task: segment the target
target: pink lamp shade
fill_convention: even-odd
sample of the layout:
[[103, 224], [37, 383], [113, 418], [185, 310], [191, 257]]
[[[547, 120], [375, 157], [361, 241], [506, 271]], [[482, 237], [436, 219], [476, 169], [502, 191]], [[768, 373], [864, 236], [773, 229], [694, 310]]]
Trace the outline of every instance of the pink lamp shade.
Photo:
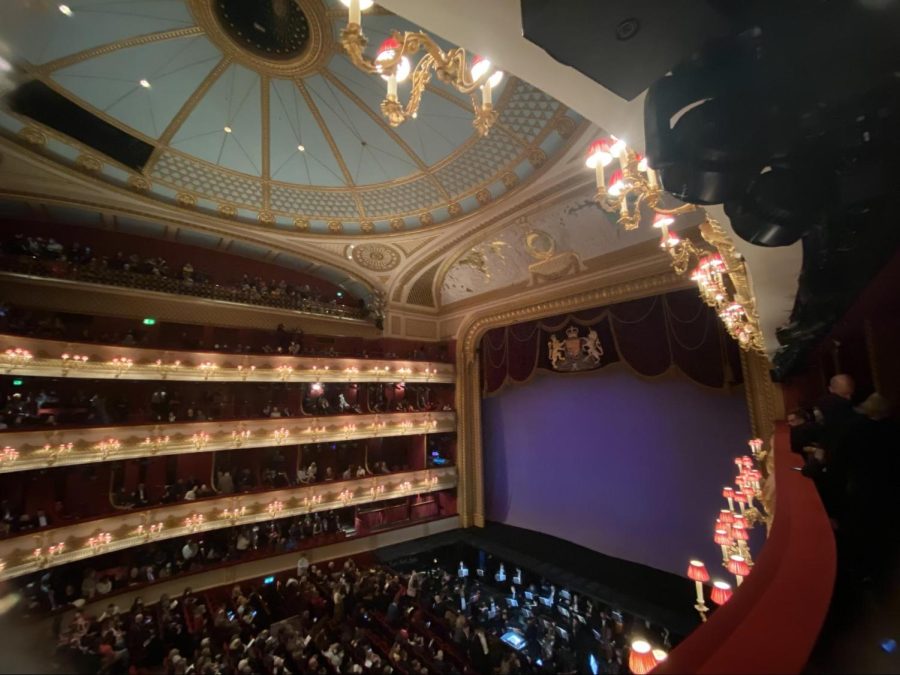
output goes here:
[[749, 575], [750, 569], [744, 557], [739, 555], [733, 555], [729, 557], [727, 568], [730, 573], [736, 576], [745, 577]]
[[717, 545], [722, 546], [730, 546], [732, 542], [732, 538], [727, 531], [719, 529], [715, 531], [714, 536], [714, 541]]
[[586, 160], [586, 166], [594, 170], [598, 165], [605, 166], [609, 165], [613, 161], [613, 156], [611, 151], [612, 145], [611, 139], [606, 138], [598, 139], [591, 143], [588, 150]]
[[735, 496], [735, 492], [733, 488], [727, 486], [723, 488], [722, 493], [723, 498], [728, 499], [733, 499]]
[[747, 541], [749, 540], [749, 536], [745, 526], [741, 523], [733, 523], [731, 530], [731, 536], [736, 540]]
[[617, 170], [612, 173], [608, 183], [608, 193], [614, 197], [621, 195], [625, 188], [624, 176], [621, 170]]
[[751, 457], [746, 455], [741, 457], [742, 463], [745, 468], [749, 470], [753, 468], [753, 461]]
[[733, 460], [736, 465], [739, 471], [742, 470], [743, 464], [742, 458], [741, 457], [737, 457]]
[[711, 594], [711, 599], [715, 604], [720, 606], [729, 601], [732, 596], [732, 590], [730, 585], [726, 582], [717, 580], [713, 582], [713, 588]]
[[687, 572], [688, 578], [694, 581], [706, 582], [709, 581], [710, 577], [706, 568], [703, 562], [698, 560], [691, 560]]
[[653, 654], [651, 645], [646, 640], [636, 640], [632, 642], [629, 657], [629, 669], [636, 675], [644, 675], [652, 670], [657, 665], [656, 660]]
[[654, 217], [653, 221], [652, 226], [659, 229], [670, 227], [675, 221], [674, 217], [670, 215], [657, 212]]
[[740, 503], [747, 503], [747, 496], [743, 490], [738, 490], [733, 492], [734, 499]]
[[742, 514], [734, 514], [732, 525], [738, 523], [747, 529], [747, 522], [745, 516]]
[[735, 515], [728, 509], [720, 509], [719, 519], [721, 522], [729, 524], [734, 522]]
[[[473, 80], [479, 80], [492, 66], [492, 62], [481, 55], [476, 55], [473, 59], [470, 70]], [[487, 84], [493, 88], [497, 86], [503, 78], [503, 71], [496, 70], [487, 80]]]

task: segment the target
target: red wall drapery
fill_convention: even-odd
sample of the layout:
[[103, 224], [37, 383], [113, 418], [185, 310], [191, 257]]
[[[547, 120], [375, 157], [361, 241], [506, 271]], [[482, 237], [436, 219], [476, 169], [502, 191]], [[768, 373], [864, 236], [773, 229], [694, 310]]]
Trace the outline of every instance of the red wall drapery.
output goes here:
[[691, 289], [493, 329], [485, 334], [481, 342], [481, 355], [484, 395], [494, 394], [507, 384], [527, 382], [539, 370], [553, 371], [548, 354], [547, 344], [552, 334], [564, 339], [567, 327], [575, 325], [582, 337], [592, 328], [598, 335], [604, 352], [600, 368], [622, 361], [643, 377], [655, 377], [675, 367], [693, 380], [707, 386], [721, 388], [740, 381], [741, 371], [736, 344], [726, 336], [715, 312], [704, 304], [695, 291]]

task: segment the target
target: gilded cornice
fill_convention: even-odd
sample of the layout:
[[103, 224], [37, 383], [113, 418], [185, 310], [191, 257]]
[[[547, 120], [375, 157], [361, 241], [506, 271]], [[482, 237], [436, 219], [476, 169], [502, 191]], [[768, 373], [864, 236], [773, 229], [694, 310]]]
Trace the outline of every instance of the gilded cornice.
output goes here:
[[369, 438], [390, 437], [452, 432], [456, 430], [456, 414], [450, 410], [424, 413], [389, 413], [237, 420], [233, 421], [136, 425], [2, 432], [0, 442], [18, 452], [18, 458], [0, 463], [0, 473], [13, 473], [59, 466], [66, 466], [158, 456], [178, 455], [252, 448], [358, 440]]
[[[235, 526], [263, 523], [323, 511], [378, 502], [388, 499], [431, 493], [454, 488], [457, 483], [455, 466], [326, 483], [288, 489], [224, 497], [150, 509], [126, 511], [114, 516], [18, 536], [0, 541], [0, 556], [5, 565], [0, 573], [0, 580], [6, 580], [65, 564], [158, 541], [219, 530]], [[64, 544], [62, 552], [55, 555], [46, 555], [49, 547]]]
[[[88, 344], [0, 334], [0, 371], [8, 375], [102, 379], [236, 382], [240, 381], [263, 382], [314, 383], [369, 382], [452, 383], [456, 377], [453, 364], [402, 360], [342, 358], [275, 355], [245, 355], [216, 352], [176, 351]], [[22, 365], [5, 358], [3, 351], [16, 348], [28, 350], [34, 357]], [[62, 359], [62, 354], [88, 356], [88, 361], [77, 365], [72, 358]], [[126, 367], [114, 365], [113, 359], [126, 359], [132, 364]]]

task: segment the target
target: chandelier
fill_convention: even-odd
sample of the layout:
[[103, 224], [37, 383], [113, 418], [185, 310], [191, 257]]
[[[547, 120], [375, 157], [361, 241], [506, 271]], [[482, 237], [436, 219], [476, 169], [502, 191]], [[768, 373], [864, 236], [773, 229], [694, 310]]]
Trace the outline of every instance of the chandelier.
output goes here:
[[[646, 159], [615, 137], [596, 139], [588, 148], [586, 166], [595, 171], [597, 191], [594, 199], [605, 211], [618, 214], [618, 222], [626, 230], [638, 229], [645, 219], [652, 217], [652, 227], [661, 231], [660, 247], [670, 256], [673, 270], [681, 276], [691, 270], [690, 279], [695, 282], [705, 303], [716, 311], [727, 331], [744, 350], [763, 353], [765, 347], [743, 258], [736, 250], [725, 231], [696, 204], [684, 204], [670, 208], [662, 206], [667, 193], [661, 188], [655, 171], [649, 167]], [[705, 217], [699, 228], [701, 236], [706, 245], [699, 245], [688, 239], [683, 239], [669, 229], [679, 215], [701, 211]], [[607, 170], [614, 162], [618, 165], [607, 177]]]
[[[391, 126], [398, 126], [409, 118], [416, 118], [423, 93], [434, 72], [439, 80], [454, 87], [460, 93], [471, 96], [474, 113], [473, 125], [481, 137], [486, 135], [499, 116], [492, 104], [492, 90], [498, 86], [504, 73], [494, 67], [489, 60], [476, 55], [468, 65], [465, 50], [458, 47], [444, 52], [431, 37], [423, 32], [392, 31], [392, 36], [382, 42], [373, 60], [364, 55], [368, 42], [361, 29], [361, 12], [374, 4], [374, 0], [340, 0], [348, 9], [348, 23], [341, 33], [341, 44], [353, 64], [364, 73], [380, 75], [387, 83], [386, 97], [381, 104], [381, 110]], [[411, 79], [411, 91], [406, 104], [401, 103], [398, 92], [399, 84]], [[410, 58], [424, 50], [415, 67], [411, 66]], [[480, 106], [474, 92], [481, 90]]]

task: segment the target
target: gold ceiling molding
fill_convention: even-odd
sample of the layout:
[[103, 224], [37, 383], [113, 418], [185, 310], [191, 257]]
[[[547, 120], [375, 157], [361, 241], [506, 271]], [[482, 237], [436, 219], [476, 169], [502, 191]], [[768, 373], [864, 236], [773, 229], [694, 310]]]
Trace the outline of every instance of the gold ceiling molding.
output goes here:
[[76, 159], [75, 164], [78, 169], [88, 173], [97, 173], [102, 169], [103, 163], [96, 155], [84, 153], [79, 155]]
[[407, 256], [410, 256], [427, 245], [435, 240], [437, 235], [432, 234], [432, 235], [413, 241], [400, 242], [396, 242], [396, 246]]
[[412, 285], [406, 299], [406, 304], [417, 305], [427, 307], [436, 307], [433, 285], [434, 280], [440, 264], [435, 264], [421, 275]]
[[454, 201], [447, 205], [447, 209], [448, 215], [452, 218], [456, 218], [462, 215], [463, 209], [459, 202]]
[[19, 137], [32, 146], [45, 147], [47, 142], [47, 135], [39, 128], [32, 126], [24, 126], [19, 133]]
[[269, 208], [269, 189], [268, 181], [271, 177], [270, 164], [271, 121], [270, 116], [270, 78], [266, 75], [260, 72], [260, 104], [261, 126], [261, 178], [263, 182], [264, 190], [264, 198], [263, 200], [264, 208]]
[[120, 50], [157, 42], [201, 35], [205, 32], [199, 25], [190, 27], [166, 30], [127, 38], [91, 48], [38, 65], [31, 66], [30, 70], [35, 73], [46, 74], [101, 56]]
[[673, 272], [669, 271], [664, 273], [558, 298], [548, 299], [521, 305], [517, 299], [486, 314], [471, 315], [463, 322], [457, 335], [457, 369], [456, 406], [458, 414], [457, 451], [460, 484], [458, 492], [459, 511], [463, 526], [484, 526], [485, 519], [484, 502], [484, 475], [482, 438], [480, 372], [478, 346], [482, 336], [492, 328], [649, 296], [666, 292], [684, 281]]
[[316, 73], [332, 54], [332, 24], [329, 20], [324, 6], [320, 0], [300, 0], [299, 4], [306, 17], [309, 28], [308, 44], [298, 57], [286, 60], [268, 59], [253, 53], [233, 40], [218, 20], [213, 9], [214, 0], [187, 0], [191, 12], [198, 25], [216, 47], [234, 60], [261, 74], [287, 79], [292, 79]]
[[401, 257], [397, 250], [389, 246], [377, 243], [355, 245], [351, 253], [352, 259], [361, 266], [367, 269], [381, 272], [395, 269], [401, 261]]
[[443, 186], [435, 177], [432, 170], [428, 166], [389, 124], [385, 122], [383, 116], [377, 114], [348, 87], [328, 69], [324, 68], [320, 73], [322, 77], [332, 84], [348, 98], [364, 113], [378, 125], [392, 140], [396, 144], [405, 152], [423, 174], [427, 176], [435, 187], [445, 199], [450, 199], [450, 195]]

